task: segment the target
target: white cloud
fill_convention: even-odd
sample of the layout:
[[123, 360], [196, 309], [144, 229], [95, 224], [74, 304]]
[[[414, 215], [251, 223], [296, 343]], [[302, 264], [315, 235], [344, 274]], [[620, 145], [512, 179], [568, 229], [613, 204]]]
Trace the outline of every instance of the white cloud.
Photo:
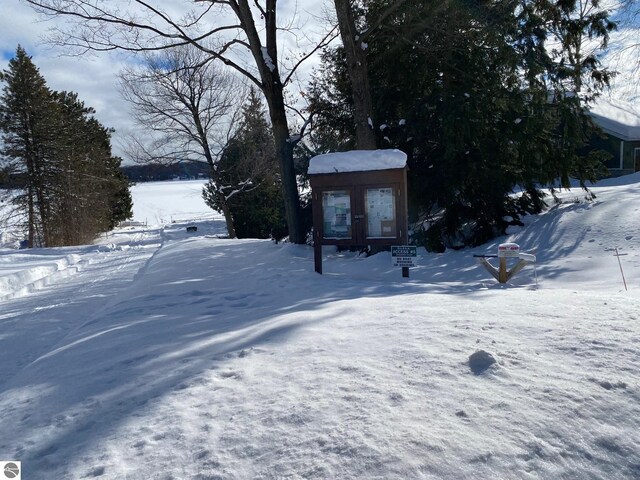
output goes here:
[[13, 55], [18, 44], [22, 45], [31, 57], [51, 89], [72, 91], [77, 93], [86, 106], [93, 107], [96, 111], [96, 117], [104, 126], [117, 129], [113, 141], [114, 153], [122, 156], [124, 152], [119, 148], [122, 135], [133, 127], [129, 106], [123, 101], [117, 88], [116, 75], [124, 63], [122, 55], [104, 55], [66, 56], [64, 50], [44, 44], [44, 36], [52, 25], [52, 21], [42, 21], [31, 8], [17, 0], [3, 0], [3, 6], [7, 5], [5, 12], [11, 11], [11, 15], [0, 15], [0, 48], [3, 57], [0, 63], [0, 69], [6, 69], [9, 56]]
[[[132, 57], [114, 53], [68, 56], [71, 51], [45, 44], [45, 37], [51, 27], [64, 25], [61, 19], [42, 20], [33, 9], [20, 0], [2, 0], [4, 12], [10, 11], [11, 15], [0, 16], [0, 69], [6, 68], [6, 63], [13, 54], [18, 44], [24, 47], [52, 89], [73, 91], [78, 93], [81, 100], [96, 110], [96, 116], [105, 126], [115, 128], [116, 132], [113, 138], [114, 153], [124, 155], [121, 146], [126, 142], [125, 137], [136, 130], [129, 105], [122, 99], [118, 90], [117, 74], [126, 63], [132, 61]], [[316, 18], [321, 17], [320, 2], [315, 2], [302, 8], [295, 2], [284, 2], [279, 8], [280, 24], [288, 30], [282, 32], [279, 61], [283, 61], [285, 55], [290, 59], [284, 62], [290, 65], [295, 62], [293, 50], [304, 48], [308, 51], [313, 38], [318, 32]], [[177, 2], [173, 0], [159, 0], [153, 6], [162, 9], [173, 18], [182, 17], [190, 8], [203, 9], [204, 5], [191, 2]], [[291, 21], [287, 12], [298, 12], [295, 21]], [[311, 61], [302, 72], [305, 77], [309, 74]], [[222, 21], [223, 15], [218, 12], [214, 17], [216, 22]], [[248, 63], [250, 72], [254, 70], [253, 60], [249, 59]], [[306, 81], [297, 86], [304, 89]], [[293, 96], [297, 98], [297, 92], [292, 92]], [[288, 74], [285, 67], [282, 74]]]
[[15, 51], [16, 46], [19, 42], [28, 50], [34, 48], [38, 41], [38, 36], [46, 30], [46, 26], [41, 22], [35, 21], [35, 16], [32, 9], [17, 0], [3, 0], [3, 12], [0, 16], [0, 49], [4, 53]]

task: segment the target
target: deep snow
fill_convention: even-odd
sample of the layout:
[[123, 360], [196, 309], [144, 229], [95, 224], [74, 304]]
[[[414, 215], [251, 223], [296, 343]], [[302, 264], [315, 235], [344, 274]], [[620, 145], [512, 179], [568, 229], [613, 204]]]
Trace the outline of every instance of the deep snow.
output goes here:
[[[392, 265], [388, 252], [366, 258], [325, 247], [324, 276], [314, 274], [312, 248], [257, 240], [225, 240], [223, 219], [207, 210], [199, 196], [200, 182], [141, 184], [133, 189], [136, 220], [147, 225], [120, 228], [91, 246], [27, 251], [0, 249], [0, 460], [21, 460], [25, 479], [78, 478], [139, 479], [353, 478], [500, 479], [523, 478], [630, 479], [640, 477], [640, 301], [639, 205], [640, 174], [608, 181], [595, 188], [596, 202], [585, 203], [579, 190], [562, 194], [565, 202], [483, 248], [421, 255], [408, 281]], [[508, 286], [500, 286], [473, 260], [473, 254], [494, 252], [503, 241], [518, 242], [524, 251], [535, 251], [538, 263], [520, 272]], [[481, 349], [497, 361], [480, 369], [471, 356]], [[611, 249], [618, 247], [628, 288], [625, 292], [618, 262]], [[185, 232], [187, 225], [198, 225], [196, 234]]]

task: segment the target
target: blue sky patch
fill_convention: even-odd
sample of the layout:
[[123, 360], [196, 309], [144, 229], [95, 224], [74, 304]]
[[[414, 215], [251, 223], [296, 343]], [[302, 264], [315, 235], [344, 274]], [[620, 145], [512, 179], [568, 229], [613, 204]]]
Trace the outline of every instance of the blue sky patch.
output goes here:
[[0, 59], [4, 61], [7, 61], [11, 59], [15, 56], [15, 50], [10, 50], [12, 51], [6, 50], [0, 50]]

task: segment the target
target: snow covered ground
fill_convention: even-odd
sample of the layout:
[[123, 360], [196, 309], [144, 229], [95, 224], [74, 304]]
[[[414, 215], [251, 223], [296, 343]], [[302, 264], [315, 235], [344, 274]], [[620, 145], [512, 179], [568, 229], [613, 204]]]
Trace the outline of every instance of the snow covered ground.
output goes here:
[[[373, 479], [632, 479], [640, 477], [640, 204], [640, 174], [601, 183], [595, 203], [582, 203], [580, 190], [564, 193], [565, 203], [527, 221], [527, 226], [478, 249], [421, 255], [408, 281], [392, 266], [388, 252], [366, 258], [325, 248], [324, 275], [314, 274], [312, 248], [259, 240], [220, 239], [225, 230], [221, 215], [212, 215], [199, 197], [200, 182], [141, 184], [133, 190], [136, 220], [145, 225], [120, 228], [91, 246], [27, 251], [0, 249], [0, 460], [21, 460], [24, 479], [83, 478], [128, 479], [247, 479], [252, 478]], [[502, 241], [518, 242], [523, 250], [537, 252], [537, 266], [524, 268], [508, 286], [500, 286], [472, 258], [476, 253], [494, 253]], [[491, 354], [498, 362], [479, 372], [468, 358], [480, 349]], [[618, 248], [628, 290], [624, 286], [614, 248]], [[198, 225], [198, 232], [186, 233], [186, 225]], [[43, 276], [24, 274], [39, 268]]]

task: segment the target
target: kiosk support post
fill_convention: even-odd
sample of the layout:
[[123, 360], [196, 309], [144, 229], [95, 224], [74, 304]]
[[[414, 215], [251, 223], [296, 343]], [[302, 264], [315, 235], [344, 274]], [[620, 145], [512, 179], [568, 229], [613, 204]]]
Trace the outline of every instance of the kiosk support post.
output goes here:
[[321, 274], [322, 274], [322, 245], [320, 240], [317, 237], [314, 242], [314, 258], [315, 272]]

